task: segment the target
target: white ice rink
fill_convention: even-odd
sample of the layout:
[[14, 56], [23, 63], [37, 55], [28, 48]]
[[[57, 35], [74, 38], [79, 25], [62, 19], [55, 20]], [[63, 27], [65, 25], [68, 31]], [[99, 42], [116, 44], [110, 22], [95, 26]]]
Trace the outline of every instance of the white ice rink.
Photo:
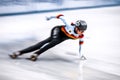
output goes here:
[[[0, 80], [120, 80], [120, 25], [120, 8], [119, 6], [117, 7], [108, 7], [104, 8], [88, 9], [76, 10], [66, 11], [56, 12], [46, 13], [36, 14], [24, 15], [14, 16], [4, 17], [0, 17]], [[45, 20], [45, 17], [48, 16], [60, 14], [61, 13], [65, 15], [65, 20], [69, 23], [73, 22], [79, 19], [81, 19], [86, 21], [88, 25], [88, 29], [85, 33], [85, 40], [84, 38], [85, 43], [82, 47], [82, 53], [87, 57], [87, 61], [82, 61], [78, 60], [78, 40], [69, 40], [64, 42], [45, 52], [40, 56], [39, 57], [38, 61], [34, 62], [28, 61], [23, 58], [28, 57], [29, 57], [31, 53], [30, 54], [26, 54], [20, 57], [20, 59], [14, 60], [11, 59], [7, 56], [14, 51], [25, 48], [38, 42], [48, 37], [51, 29], [56, 25], [63, 24], [60, 20], [56, 19], [55, 19], [48, 21]]]

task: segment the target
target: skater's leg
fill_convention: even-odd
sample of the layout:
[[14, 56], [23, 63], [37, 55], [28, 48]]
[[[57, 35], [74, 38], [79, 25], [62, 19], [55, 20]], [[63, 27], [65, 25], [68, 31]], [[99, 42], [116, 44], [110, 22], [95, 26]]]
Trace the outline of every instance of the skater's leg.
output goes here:
[[48, 43], [44, 45], [39, 49], [41, 50], [36, 51], [33, 55], [32, 54], [30, 58], [27, 58], [33, 61], [36, 61], [38, 56], [45, 51], [54, 46], [61, 42], [60, 33], [60, 27], [54, 27], [51, 31], [51, 41]]
[[21, 56], [22, 54], [34, 51], [40, 48], [47, 43], [50, 42], [51, 38], [48, 38], [34, 45], [22, 50], [18, 51], [18, 53], [19, 51]]
[[39, 55], [49, 49], [53, 47], [62, 42], [63, 41], [57, 40], [53, 40], [41, 48], [37, 51], [36, 50], [35, 54]]
[[47, 44], [40, 48], [41, 49], [37, 51], [36, 54], [39, 55], [50, 48], [62, 42], [63, 40], [62, 39], [61, 32], [61, 28], [59, 27], [54, 27], [51, 32], [51, 41]]
[[61, 28], [59, 25], [58, 27], [54, 27], [51, 32], [51, 38], [50, 42], [44, 45], [29, 58], [29, 59], [33, 61], [36, 61], [38, 56], [47, 50], [53, 47], [67, 39], [69, 39], [65, 37], [67, 36], [64, 36], [62, 30], [61, 32]]
[[39, 49], [41, 50], [36, 51], [33, 55], [32, 54], [30, 58], [27, 58], [32, 61], [36, 61], [38, 56], [44, 52], [49, 49], [62, 42], [63, 41], [57, 40], [53, 40], [41, 48]]
[[13, 53], [9, 55], [11, 58], [15, 59], [19, 56], [25, 53], [31, 52], [38, 49], [43, 46], [43, 45], [48, 43], [49, 41], [50, 43], [51, 38], [47, 38], [47, 39], [40, 42], [35, 45], [32, 46], [27, 48]]

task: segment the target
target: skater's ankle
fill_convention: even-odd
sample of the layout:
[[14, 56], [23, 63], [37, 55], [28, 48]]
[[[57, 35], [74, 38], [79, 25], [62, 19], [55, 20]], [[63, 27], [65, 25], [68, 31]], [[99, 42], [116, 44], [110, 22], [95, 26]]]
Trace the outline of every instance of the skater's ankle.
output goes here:
[[22, 55], [18, 50], [17, 52], [14, 52], [12, 53], [18, 55], [16, 56]]
[[35, 52], [32, 56], [38, 57], [38, 54], [35, 54]]

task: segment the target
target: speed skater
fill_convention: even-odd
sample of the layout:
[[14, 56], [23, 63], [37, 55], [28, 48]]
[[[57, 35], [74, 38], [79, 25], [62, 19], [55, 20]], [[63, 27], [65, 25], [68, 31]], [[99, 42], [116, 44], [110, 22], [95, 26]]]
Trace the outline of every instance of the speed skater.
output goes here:
[[[27, 48], [25, 48], [25, 49], [14, 52], [11, 54], [10, 53], [10, 57], [13, 59], [16, 59], [17, 57], [22, 55], [26, 53], [32, 52], [33, 51], [37, 51], [33, 53], [28, 59], [32, 61], [36, 61], [38, 58], [38, 56], [47, 50], [66, 40], [71, 39], [76, 40], [74, 39], [79, 39], [79, 46], [81, 49], [81, 45], [82, 45], [84, 41], [83, 40], [84, 34], [83, 34], [84, 32], [87, 28], [87, 23], [83, 20], [78, 20], [74, 23], [68, 24], [63, 17], [64, 15], [62, 14], [60, 14], [56, 16], [52, 16], [45, 18], [48, 20], [52, 19], [54, 18], [59, 19], [65, 24], [63, 25], [59, 25], [52, 28], [50, 37], [49, 37], [46, 39], [40, 42], [39, 42], [36, 44]], [[80, 53], [80, 50], [79, 51]]]

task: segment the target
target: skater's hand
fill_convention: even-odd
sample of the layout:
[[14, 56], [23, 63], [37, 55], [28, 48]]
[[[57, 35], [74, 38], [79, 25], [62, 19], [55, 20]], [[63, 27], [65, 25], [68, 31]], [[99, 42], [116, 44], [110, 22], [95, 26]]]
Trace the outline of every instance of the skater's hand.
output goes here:
[[83, 54], [80, 58], [80, 60], [87, 60], [87, 59]]
[[58, 19], [62, 16], [65, 16], [62, 14], [60, 14], [55, 17]]

